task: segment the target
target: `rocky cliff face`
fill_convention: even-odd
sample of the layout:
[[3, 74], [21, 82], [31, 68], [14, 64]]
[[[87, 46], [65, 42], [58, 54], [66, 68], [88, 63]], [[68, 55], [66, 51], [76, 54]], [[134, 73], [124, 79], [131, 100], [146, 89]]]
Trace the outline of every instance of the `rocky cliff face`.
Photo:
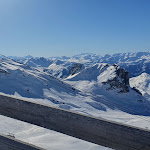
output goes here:
[[120, 93], [124, 93], [129, 92], [129, 72], [128, 72], [125, 70], [116, 65], [113, 65], [114, 69], [115, 67], [115, 72], [116, 74], [114, 78], [113, 79], [109, 79], [105, 82], [102, 83], [104, 84], [108, 84], [111, 86], [107, 88], [107, 90], [116, 89], [120, 89], [119, 91]]
[[[104, 63], [100, 63], [93, 65], [94, 66], [88, 68], [82, 69], [81, 68], [81, 65], [75, 65], [72, 69], [72, 74], [76, 73], [74, 72], [79, 70], [80, 69], [82, 70], [77, 74], [72, 76], [72, 75], [67, 78], [67, 81], [77, 81], [79, 88], [81, 88], [86, 85], [86, 90], [88, 87], [88, 91], [93, 92], [99, 93], [102, 91], [101, 88], [108, 90], [106, 91], [112, 90], [116, 90], [113, 92], [121, 93], [125, 93], [129, 92], [129, 72], [128, 72], [125, 70], [116, 65], [111, 65]], [[84, 84], [81, 84], [82, 83]]]

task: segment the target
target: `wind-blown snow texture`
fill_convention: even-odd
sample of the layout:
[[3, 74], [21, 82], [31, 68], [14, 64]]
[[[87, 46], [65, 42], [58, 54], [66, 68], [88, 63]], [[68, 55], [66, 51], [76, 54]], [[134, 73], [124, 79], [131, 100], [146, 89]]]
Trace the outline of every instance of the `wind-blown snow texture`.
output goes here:
[[[43, 58], [34, 58], [30, 56], [26, 58], [22, 58], [10, 57], [18, 61], [5, 58], [0, 58], [0, 92], [17, 97], [23, 97], [30, 101], [35, 101], [41, 103], [45, 103], [49, 105], [58, 107], [98, 117], [116, 121], [144, 128], [150, 128], [149, 121], [148, 121], [150, 113], [149, 90], [149, 74], [144, 73], [141, 76], [130, 79], [130, 85], [129, 82], [129, 73], [121, 67], [125, 68], [130, 72], [131, 76], [135, 76], [139, 75], [143, 72], [149, 72], [149, 52], [145, 52], [143, 53], [137, 53], [119, 54], [100, 56], [93, 54], [82, 54], [71, 57]], [[1, 126], [7, 126], [7, 128], [1, 128], [0, 132], [6, 134], [10, 131], [10, 133], [15, 133], [15, 137], [37, 145], [47, 149], [53, 148], [49, 145], [56, 146], [57, 149], [62, 148], [64, 149], [90, 149], [94, 150], [99, 149], [106, 149], [86, 142], [86, 144], [82, 141], [63, 135], [58, 140], [58, 145], [53, 139], [61, 136], [51, 131], [25, 123], [22, 127], [19, 127], [21, 123], [1, 116]], [[49, 144], [49, 139], [54, 141]], [[68, 139], [65, 144], [63, 140]], [[131, 88], [136, 86], [136, 90]], [[13, 125], [16, 124], [16, 129]], [[114, 64], [120, 64], [118, 65], [112, 65]], [[143, 96], [139, 93], [143, 93]], [[19, 133], [22, 136], [18, 136]], [[78, 143], [77, 145], [73, 143]], [[53, 135], [53, 137], [49, 135]]]

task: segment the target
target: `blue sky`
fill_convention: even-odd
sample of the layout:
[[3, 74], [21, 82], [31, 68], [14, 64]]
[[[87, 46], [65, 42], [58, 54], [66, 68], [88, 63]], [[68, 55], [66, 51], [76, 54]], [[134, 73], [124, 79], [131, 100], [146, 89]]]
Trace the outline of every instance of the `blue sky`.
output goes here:
[[100, 55], [124, 52], [150, 51], [150, 0], [0, 0], [0, 53], [8, 56], [11, 55], [21, 56], [28, 55], [49, 57], [52, 56], [60, 56], [64, 55], [69, 56], [81, 53], [87, 53], [85, 52], [100, 54]]

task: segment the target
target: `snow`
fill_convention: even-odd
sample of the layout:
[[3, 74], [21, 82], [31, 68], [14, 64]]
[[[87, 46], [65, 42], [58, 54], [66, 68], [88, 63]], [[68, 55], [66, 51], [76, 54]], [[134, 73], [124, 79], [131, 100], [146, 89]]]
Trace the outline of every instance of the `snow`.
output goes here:
[[[97, 64], [91, 67], [87, 68], [76, 74], [67, 78], [64, 82], [53, 77], [48, 74], [32, 68], [28, 66], [9, 60], [2, 60], [0, 63], [1, 70], [4, 72], [0, 72], [0, 92], [11, 95], [19, 95], [22, 97], [39, 99], [43, 99], [50, 102], [50, 104], [59, 107], [69, 109], [75, 111], [83, 112], [87, 114], [91, 114], [95, 111], [98, 115], [101, 109], [95, 109], [95, 105], [98, 103], [104, 107], [103, 110], [107, 108], [114, 109], [116, 108], [120, 110], [124, 111], [124, 109], [117, 106], [120, 105], [128, 108], [132, 110], [132, 114], [139, 114], [147, 115], [150, 113], [149, 108], [145, 99], [137, 93], [131, 89], [129, 93], [120, 94], [116, 92], [118, 89], [111, 90], [107, 90], [108, 85], [104, 85], [101, 83], [110, 80], [116, 76], [115, 71], [115, 66], [110, 66], [106, 64]], [[143, 103], [139, 102], [139, 99], [143, 101]], [[118, 104], [114, 106], [114, 103]], [[134, 113], [133, 112], [138, 112]]]
[[[40, 147], [44, 148], [48, 150], [50, 149], [61, 150], [59, 149], [70, 150], [70, 149], [74, 150], [79, 149], [77, 150], [82, 150], [86, 149], [91, 150], [100, 150], [98, 149], [105, 150], [109, 150], [109, 148], [107, 148], [81, 140], [72, 137], [56, 132], [49, 130], [33, 125], [13, 119], [2, 116], [0, 116], [0, 127], [1, 125], [0, 132], [1, 134], [10, 135], [14, 135], [16, 139], [19, 139], [29, 143], [31, 143]], [[98, 115], [97, 112], [93, 111], [93, 115], [96, 116], [96, 115], [100, 117], [100, 116], [106, 119], [124, 123], [130, 125], [132, 125], [147, 129], [150, 129], [150, 123], [146, 120], [150, 119], [149, 117], [144, 117], [132, 115], [123, 112], [118, 110], [115, 110], [107, 109], [107, 112], [103, 111], [101, 111]], [[33, 99], [33, 101], [40, 102], [37, 100]], [[50, 101], [47, 101], [47, 105], [48, 103]], [[31, 98], [30, 101], [32, 101]], [[42, 98], [41, 101], [42, 103]]]
[[[98, 64], [100, 65], [95, 65], [92, 67], [87, 68], [76, 74], [72, 76], [70, 76], [66, 79], [64, 81], [69, 84], [74, 86], [77, 89], [81, 91], [82, 91], [82, 93], [92, 96], [92, 98], [93, 100], [106, 105], [108, 107], [112, 109], [116, 108], [123, 111], [134, 114], [147, 115], [149, 115], [149, 107], [148, 103], [150, 103], [143, 97], [139, 94], [133, 90], [129, 87], [129, 92], [125, 93], [119, 93], [117, 92], [121, 90], [120, 89], [115, 87], [114, 89], [110, 90], [108, 90], [110, 86], [108, 82], [108, 84], [102, 84], [105, 82], [111, 80], [116, 77], [118, 80], [118, 82], [122, 82], [122, 79], [118, 78], [116, 74], [116, 66], [110, 66], [105, 64]], [[143, 102], [142, 104], [140, 101], [140, 100]], [[101, 66], [102, 67], [97, 67], [97, 66]]]
[[142, 73], [142, 74], [136, 77], [134, 77], [130, 79], [130, 83], [131, 87], [136, 87], [144, 96], [150, 100], [150, 75], [146, 73]]
[[49, 150], [53, 149], [54, 150], [77, 150], [100, 150], [98, 149], [106, 150], [110, 150], [112, 149], [108, 148], [91, 143], [69, 136], [53, 131], [43, 128], [33, 125], [20, 121], [11, 118], [5, 117], [0, 115], [0, 124], [1, 128], [0, 129], [0, 133], [4, 135], [14, 136], [15, 138], [26, 142], [31, 144], [36, 145], [42, 148]]
[[[149, 74], [150, 74], [149, 68], [150, 62], [150, 52], [138, 52], [134, 53], [121, 53], [109, 55], [107, 53], [105, 56], [95, 55], [97, 54], [85, 53], [81, 54], [72, 56], [73, 57], [68, 57], [64, 56], [60, 57], [48, 57], [50, 58], [37, 57], [35, 58], [31, 56], [27, 57], [10, 57], [25, 64], [30, 66], [35, 67], [38, 69], [40, 69], [44, 70], [48, 72], [52, 75], [58, 78], [65, 78], [69, 76], [70, 74], [69, 70], [72, 65], [72, 64], [79, 63], [80, 63], [86, 67], [90, 67], [96, 63], [101, 63], [116, 64], [123, 68], [129, 72], [130, 72], [130, 76], [133, 77], [137, 76], [145, 72]], [[59, 63], [61, 60], [61, 64], [57, 64], [57, 60]], [[53, 66], [57, 65], [56, 66], [56, 67]], [[61, 67], [60, 68], [60, 69], [57, 68]], [[53, 64], [52, 66], [50, 65]]]
[[[88, 67], [83, 68], [81, 71], [71, 76], [67, 76], [67, 78], [63, 80], [57, 79], [51, 75], [47, 72], [42, 72], [45, 68], [43, 63], [44, 59], [42, 58], [38, 65], [35, 62], [36, 69], [25, 64], [20, 63], [9, 59], [0, 59], [0, 90], [1, 94], [5, 94], [14, 97], [18, 97], [24, 99], [28, 101], [32, 101], [37, 103], [44, 104], [77, 112], [100, 118], [104, 118], [110, 120], [120, 122], [126, 124], [135, 126], [146, 129], [150, 129], [150, 109], [149, 101], [144, 97], [140, 95], [129, 87], [130, 91], [127, 93], [118, 93], [118, 89], [108, 90], [109, 84], [104, 85], [103, 83], [116, 77], [121, 81], [116, 75], [116, 70], [114, 66], [106, 63], [97, 63]], [[7, 135], [14, 134], [16, 138], [36, 145], [43, 148], [48, 149], [54, 149], [58, 150], [60, 149], [71, 150], [69, 149], [76, 150], [74, 149], [83, 150], [85, 149], [90, 150], [105, 150], [109, 148], [107, 148], [87, 142], [52, 131], [36, 126], [9, 118], [0, 115], [0, 133]], [[131, 86], [136, 86], [141, 92], [149, 94], [150, 88], [149, 84], [150, 76], [149, 74], [142, 74], [141, 76], [131, 79], [130, 82]], [[49, 69], [52, 69], [54, 74], [59, 72], [61, 75], [63, 69], [67, 69], [69, 72], [69, 68], [73, 63], [64, 62], [62, 61], [55, 60], [45, 67]], [[92, 61], [88, 59], [96, 58], [96, 56], [92, 56], [86, 55], [86, 57], [83, 56], [82, 59], [90, 62]], [[128, 55], [122, 54], [122, 57], [128, 58]], [[41, 62], [43, 65], [40, 65]], [[141, 55], [137, 56], [140, 57]], [[34, 59], [34, 58], [28, 60]]]
[[[60, 81], [50, 76], [33, 69], [33, 68], [27, 66], [10, 60], [2, 60], [0, 63], [1, 68], [0, 77], [0, 91], [3, 93], [8, 94], [16, 97], [23, 98], [26, 100], [42, 103], [66, 109], [71, 109], [77, 111], [82, 107], [81, 111], [86, 113], [89, 105], [87, 104], [85, 111], [81, 104], [85, 103], [84, 101], [80, 103], [81, 99], [83, 100], [86, 97], [79, 94], [75, 94], [71, 86]], [[58, 133], [35, 126], [2, 116], [0, 116], [0, 123], [1, 127], [0, 129], [0, 133], [7, 135], [11, 134], [15, 136], [15, 138], [28, 142], [47, 149], [86, 149], [93, 150], [102, 149], [106, 150], [107, 148], [87, 142], [71, 137]], [[75, 99], [73, 104], [70, 99]]]

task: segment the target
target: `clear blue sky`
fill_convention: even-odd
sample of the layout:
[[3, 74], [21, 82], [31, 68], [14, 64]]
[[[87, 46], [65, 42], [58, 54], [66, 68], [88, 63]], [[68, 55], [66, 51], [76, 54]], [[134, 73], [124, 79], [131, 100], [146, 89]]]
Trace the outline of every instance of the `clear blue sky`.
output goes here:
[[112, 53], [144, 51], [150, 51], [150, 0], [0, 0], [0, 53], [8, 56], [11, 55], [21, 56], [28, 55], [49, 57], [50, 56], [60, 56], [64, 55], [69, 56], [76, 54], [88, 52], [102, 55], [107, 53], [112, 54]]

